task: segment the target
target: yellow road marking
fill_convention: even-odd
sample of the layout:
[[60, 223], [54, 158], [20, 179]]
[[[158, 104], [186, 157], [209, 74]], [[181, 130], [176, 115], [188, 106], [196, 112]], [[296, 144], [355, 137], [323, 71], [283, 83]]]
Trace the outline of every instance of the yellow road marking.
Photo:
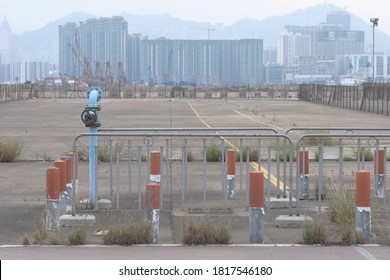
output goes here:
[[263, 124], [267, 126], [269, 126], [281, 131], [285, 130], [284, 129], [267, 123], [257, 120], [236, 110], [234, 108], [233, 110], [234, 112], [238, 114], [255, 122]]
[[[264, 175], [266, 179], [270, 178], [270, 182], [276, 187], [278, 187], [278, 181], [277, 177], [270, 173], [265, 168], [261, 167], [260, 166], [260, 170], [264, 172]], [[206, 127], [211, 128], [212, 128], [209, 124], [205, 122], [193, 106], [190, 101], [187, 101], [188, 104], [198, 118]], [[238, 147], [225, 138], [221, 136], [221, 140], [222, 139], [230, 146], [236, 151], [240, 151]], [[250, 164], [254, 170], [259, 170], [259, 166], [257, 162], [251, 162]], [[235, 110], [232, 110], [239, 114], [248, 118], [249, 119], [256, 121], [256, 120], [249, 117]], [[281, 190], [285, 187], [283, 182], [279, 180], [279, 186]], [[286, 184], [286, 190], [289, 190], [289, 188]], [[274, 128], [281, 129], [274, 126], [273, 125]]]

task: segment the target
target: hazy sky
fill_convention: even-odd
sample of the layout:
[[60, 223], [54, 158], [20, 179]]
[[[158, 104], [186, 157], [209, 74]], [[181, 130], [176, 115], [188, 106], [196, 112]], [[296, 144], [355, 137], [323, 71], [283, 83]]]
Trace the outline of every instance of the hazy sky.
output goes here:
[[298, 9], [302, 9], [323, 3], [334, 4], [368, 21], [372, 17], [379, 17], [379, 28], [390, 35], [390, 0], [321, 0], [206, 0], [83, 0], [62, 0], [58, 1], [48, 0], [0, 0], [0, 23], [6, 17], [14, 33], [20, 33], [42, 27], [47, 23], [76, 11], [84, 11], [99, 16], [110, 16], [119, 15], [123, 12], [137, 15], [168, 14], [181, 19], [218, 23], [231, 24], [243, 18], [263, 19], [271, 16], [287, 14]]

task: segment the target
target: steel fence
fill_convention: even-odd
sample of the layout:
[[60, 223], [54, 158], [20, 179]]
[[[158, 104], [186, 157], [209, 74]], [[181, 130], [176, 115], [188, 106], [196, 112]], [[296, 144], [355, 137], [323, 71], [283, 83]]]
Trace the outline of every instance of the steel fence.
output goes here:
[[351, 86], [341, 85], [306, 84], [299, 85], [299, 92], [298, 96], [299, 100], [325, 105], [348, 109], [359, 111], [375, 113], [378, 114], [389, 115], [390, 111], [389, 106], [390, 84], [386, 83], [364, 83], [361, 85], [355, 85]]

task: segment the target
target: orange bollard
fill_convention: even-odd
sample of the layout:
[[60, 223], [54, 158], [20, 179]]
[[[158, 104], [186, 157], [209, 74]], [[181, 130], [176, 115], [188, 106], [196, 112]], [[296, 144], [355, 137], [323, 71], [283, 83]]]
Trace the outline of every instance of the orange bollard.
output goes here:
[[264, 238], [264, 171], [254, 171], [250, 173], [250, 179], [249, 202], [250, 207], [249, 212], [249, 221], [250, 243], [262, 243]]
[[72, 158], [69, 156], [62, 156], [61, 159], [62, 160], [66, 162], [66, 184], [71, 184], [72, 182]]
[[370, 172], [366, 170], [361, 170], [356, 172], [356, 194], [355, 203], [356, 207], [370, 207]]
[[49, 200], [57, 200], [59, 199], [60, 185], [60, 172], [59, 168], [55, 167], [48, 167], [46, 171], [46, 199]]
[[236, 171], [236, 153], [233, 149], [229, 149], [228, 151], [227, 160], [228, 165], [227, 166], [227, 175], [235, 175]]
[[362, 239], [363, 241], [367, 242], [371, 242], [371, 221], [370, 198], [370, 172], [366, 170], [361, 170], [356, 172], [356, 191], [355, 206], [356, 204], [355, 221], [356, 225], [355, 227], [356, 231]]
[[252, 171], [254, 172], [250, 172], [250, 187], [249, 198], [250, 202], [249, 206], [252, 208], [264, 208], [264, 172], [262, 171]]
[[158, 151], [152, 151], [150, 154], [150, 181], [159, 183], [160, 181], [160, 173], [161, 175], [160, 166], [160, 152]]
[[[378, 174], [384, 174], [384, 170], [385, 166], [384, 164], [385, 160], [385, 156], [384, 151], [383, 149], [379, 150], [378, 151]], [[377, 167], [376, 166], [377, 162], [376, 157], [376, 152], [374, 153], [375, 155], [374, 165], [374, 169], [375, 171]]]
[[59, 191], [61, 192], [65, 192], [66, 190], [66, 184], [67, 184], [66, 180], [67, 176], [67, 171], [66, 162], [63, 160], [55, 160], [53, 166], [58, 168], [59, 170], [60, 181], [59, 184]]
[[160, 209], [160, 185], [154, 182], [153, 182], [146, 184], [146, 196], [145, 205], [146, 209]]
[[[303, 151], [300, 151], [299, 154], [299, 160], [300, 164], [299, 169], [300, 175], [305, 174], [305, 175], [309, 174], [309, 152], [307, 151], [305, 151], [304, 157], [303, 155]], [[304, 167], [304, 173], [303, 170], [303, 165]]]
[[58, 230], [59, 226], [59, 219], [60, 213], [59, 209], [60, 189], [60, 172], [59, 168], [55, 167], [49, 167], [46, 171], [46, 217], [45, 217], [47, 229], [50, 230]]

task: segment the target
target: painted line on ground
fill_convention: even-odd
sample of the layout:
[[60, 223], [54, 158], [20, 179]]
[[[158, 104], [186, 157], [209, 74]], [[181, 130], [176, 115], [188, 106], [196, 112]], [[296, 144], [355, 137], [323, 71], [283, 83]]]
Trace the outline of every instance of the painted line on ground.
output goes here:
[[[272, 184], [277, 188], [278, 188], [278, 181], [277, 177], [264, 168], [260, 166], [260, 170], [264, 172], [265, 179], [269, 179]], [[211, 128], [212, 128], [208, 123], [203, 120], [203, 119], [193, 106], [190, 101], [187, 101], [187, 103], [194, 113], [198, 118], [206, 127]], [[221, 140], [222, 139], [236, 151], [240, 151], [238, 147], [225, 138], [221, 136]], [[285, 187], [287, 191], [289, 188], [286, 184], [286, 187], [283, 182], [279, 180], [279, 190], [281, 190], [282, 191]], [[255, 162], [251, 162], [250, 164], [254, 170], [259, 170], [259, 164]], [[241, 115], [245, 116], [237, 111], [233, 110], [234, 111]]]
[[283, 131], [286, 129], [278, 127], [261, 121], [255, 119], [234, 109], [232, 109], [234, 112], [248, 119], [258, 123], [263, 124], [270, 127], [274, 128], [281, 131]]
[[362, 255], [365, 259], [370, 260], [377, 260], [377, 258], [366, 250], [366, 249], [360, 246], [356, 247], [353, 248]]

